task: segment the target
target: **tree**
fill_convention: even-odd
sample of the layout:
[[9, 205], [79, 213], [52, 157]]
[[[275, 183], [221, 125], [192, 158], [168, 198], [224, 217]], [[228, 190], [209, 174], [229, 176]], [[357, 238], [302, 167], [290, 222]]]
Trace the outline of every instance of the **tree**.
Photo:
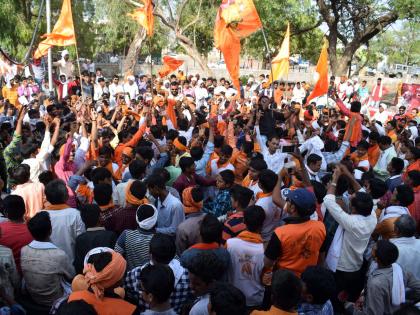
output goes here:
[[[299, 1], [289, 0], [281, 1], [254, 1], [265, 31], [272, 57], [277, 54], [284, 36], [287, 26], [287, 22], [290, 22], [291, 28], [291, 44], [290, 48], [291, 54], [299, 54], [305, 59], [309, 60], [313, 63], [317, 62], [318, 55], [313, 52], [319, 51], [322, 44], [322, 33], [318, 28], [322, 22], [317, 15], [317, 9], [312, 5], [310, 0]], [[262, 32], [257, 32], [243, 41], [243, 52], [251, 56], [258, 58], [267, 58], [267, 53]]]
[[[345, 75], [355, 53], [362, 45], [368, 45], [369, 41], [383, 31], [400, 18], [410, 17], [418, 17], [419, 8], [418, 1], [412, 0], [397, 0], [391, 1], [369, 0], [317, 0], [318, 9], [323, 21], [327, 24], [329, 31], [327, 37], [329, 44], [329, 52], [330, 64], [333, 74], [338, 75]], [[339, 48], [341, 44], [343, 46], [341, 56], [339, 53]]]

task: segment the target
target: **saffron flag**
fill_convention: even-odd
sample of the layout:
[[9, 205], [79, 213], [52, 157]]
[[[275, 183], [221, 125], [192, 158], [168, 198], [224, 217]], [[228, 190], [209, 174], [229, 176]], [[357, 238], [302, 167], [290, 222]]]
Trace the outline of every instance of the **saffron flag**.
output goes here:
[[250, 35], [262, 27], [262, 25], [254, 4], [252, 0], [223, 0], [217, 14], [214, 33], [215, 47], [220, 50], [223, 54], [227, 69], [232, 79], [234, 85], [237, 90], [240, 91], [239, 76], [239, 66], [241, 46], [240, 43], [240, 39]]
[[289, 70], [290, 43], [290, 25], [288, 22], [286, 33], [284, 38], [279, 52], [275, 58], [273, 59], [271, 64], [272, 70], [272, 77], [270, 73], [269, 83], [278, 80], [283, 77], [287, 77]]
[[162, 78], [173, 72], [181, 66], [184, 62], [183, 60], [179, 60], [169, 56], [164, 56], [163, 59], [163, 67], [159, 70], [159, 74], [161, 78]]
[[127, 15], [131, 17], [139, 23], [142, 27], [146, 29], [147, 36], [151, 37], [153, 34], [154, 19], [153, 12], [153, 5], [152, 0], [142, 0], [144, 6], [140, 8], [138, 8], [132, 13], [128, 13]]
[[45, 34], [41, 37], [46, 39], [39, 43], [38, 47], [34, 54], [34, 58], [38, 59], [47, 54], [49, 48], [53, 46], [67, 46], [76, 44], [76, 40], [73, 21], [72, 14], [71, 4], [71, 0], [64, 0], [62, 6], [61, 12], [59, 17], [51, 33]]
[[308, 96], [307, 101], [308, 103], [312, 99], [316, 97], [321, 96], [327, 93], [329, 85], [328, 78], [328, 43], [325, 39], [324, 42], [319, 59], [317, 65], [316, 70], [316, 74], [318, 78], [314, 88], [310, 95]]

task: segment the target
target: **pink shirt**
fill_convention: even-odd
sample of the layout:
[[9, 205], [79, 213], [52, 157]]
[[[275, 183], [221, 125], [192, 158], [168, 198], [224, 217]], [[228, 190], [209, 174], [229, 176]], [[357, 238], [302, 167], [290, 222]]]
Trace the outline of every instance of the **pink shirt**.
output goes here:
[[17, 185], [15, 190], [12, 193], [12, 194], [21, 196], [25, 203], [26, 212], [25, 213], [25, 218], [31, 218], [37, 213], [44, 208], [44, 204], [46, 200], [44, 192], [44, 185], [40, 183], [27, 182], [26, 184]]

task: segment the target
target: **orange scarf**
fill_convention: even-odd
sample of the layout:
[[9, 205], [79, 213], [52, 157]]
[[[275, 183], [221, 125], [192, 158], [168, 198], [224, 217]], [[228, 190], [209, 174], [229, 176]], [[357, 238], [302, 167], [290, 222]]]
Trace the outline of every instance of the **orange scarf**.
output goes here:
[[103, 299], [105, 289], [106, 289], [114, 285], [121, 280], [124, 275], [126, 268], [126, 260], [118, 253], [112, 250], [112, 259], [110, 263], [100, 272], [96, 271], [94, 265], [89, 263], [85, 266], [83, 271], [85, 279], [87, 284], [93, 291], [95, 295], [98, 299]]
[[146, 204], [148, 203], [148, 199], [147, 198], [139, 199], [132, 194], [130, 189], [134, 181], [131, 181], [127, 186], [125, 192], [126, 198], [126, 202], [133, 205], [138, 206], [143, 205], [141, 204]]
[[367, 153], [365, 154], [361, 157], [358, 156], [357, 152], [353, 152], [350, 156], [351, 161], [352, 160], [354, 167], [358, 167], [358, 165], [361, 161], [368, 160], [368, 155]]
[[220, 245], [216, 242], [212, 242], [214, 243], [198, 243], [190, 247], [191, 248], [197, 249], [206, 250], [216, 249], [220, 247]]
[[93, 199], [93, 193], [92, 191], [87, 184], [79, 184], [78, 189], [77, 187], [76, 193], [79, 197], [83, 197], [87, 202], [88, 203], [92, 203]]
[[237, 237], [247, 242], [258, 243], [258, 244], [263, 243], [263, 241], [261, 235], [257, 233], [255, 233], [245, 230], [246, 231], [242, 231]]
[[188, 148], [179, 141], [177, 137], [173, 142], [173, 144], [177, 149], [181, 151], [186, 151], [184, 152], [188, 151]]
[[265, 193], [261, 191], [262, 192], [258, 192], [256, 195], [256, 201], [257, 201], [262, 198], [272, 196], [272, 192], [270, 193]]
[[203, 201], [199, 202], [194, 201], [193, 197], [192, 196], [192, 191], [195, 187], [187, 187], [182, 193], [182, 199], [184, 207], [184, 211], [186, 215], [187, 214], [198, 212], [202, 209], [203, 205]]
[[53, 204], [49, 204], [45, 206], [45, 210], [61, 210], [65, 209], [70, 208], [70, 206], [66, 204], [57, 204], [51, 205]]
[[379, 158], [380, 154], [380, 150], [379, 145], [377, 145], [369, 147], [368, 152], [368, 156], [369, 164], [373, 167], [375, 166]]

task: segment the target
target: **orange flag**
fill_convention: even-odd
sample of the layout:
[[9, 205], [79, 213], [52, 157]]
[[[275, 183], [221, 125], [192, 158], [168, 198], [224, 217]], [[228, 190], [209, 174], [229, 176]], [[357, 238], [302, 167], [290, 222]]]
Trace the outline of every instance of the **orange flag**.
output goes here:
[[262, 27], [261, 22], [254, 4], [252, 0], [223, 0], [217, 14], [214, 33], [215, 47], [220, 50], [223, 54], [227, 69], [232, 79], [234, 85], [237, 90], [240, 91], [239, 74], [239, 66], [241, 46], [240, 43], [240, 39], [250, 35]]
[[152, 0], [142, 0], [144, 6], [133, 11], [133, 13], [128, 13], [127, 15], [131, 17], [139, 23], [142, 27], [146, 29], [147, 36], [151, 37], [153, 34], [154, 19], [153, 12], [153, 5]]
[[67, 46], [76, 44], [76, 40], [73, 21], [72, 15], [71, 2], [70, 0], [64, 0], [62, 6], [61, 12], [59, 17], [53, 29], [52, 33], [42, 35], [42, 38], [47, 38], [41, 42], [38, 47], [34, 54], [34, 58], [38, 59], [47, 54], [49, 48], [53, 46]]
[[161, 78], [162, 78], [173, 72], [181, 66], [184, 62], [183, 60], [179, 60], [169, 56], [164, 56], [163, 59], [163, 67], [159, 70], [159, 74]]
[[308, 96], [307, 101], [308, 103], [312, 99], [316, 97], [321, 96], [327, 93], [329, 85], [328, 78], [328, 43], [325, 39], [324, 42], [319, 59], [317, 64], [316, 71], [316, 75], [318, 78], [314, 88], [310, 95]]

